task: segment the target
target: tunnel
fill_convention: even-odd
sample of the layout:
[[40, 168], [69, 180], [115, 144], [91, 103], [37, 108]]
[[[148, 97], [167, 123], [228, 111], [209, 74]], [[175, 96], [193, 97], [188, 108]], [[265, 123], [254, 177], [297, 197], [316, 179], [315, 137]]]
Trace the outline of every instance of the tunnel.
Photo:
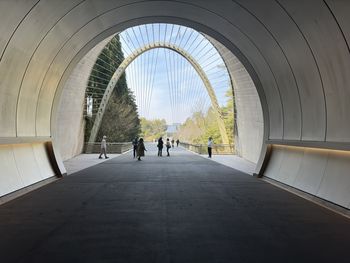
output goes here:
[[202, 1], [198, 0], [168, 1], [105, 0], [51, 1], [30, 0], [26, 1], [0, 1], [0, 109], [0, 195], [5, 199], [9, 196], [27, 192], [37, 185], [42, 185], [66, 174], [62, 161], [78, 153], [78, 126], [71, 135], [65, 133], [74, 123], [65, 105], [77, 103], [82, 99], [81, 90], [77, 89], [92, 66], [83, 59], [96, 57], [111, 36], [130, 27], [150, 23], [170, 23], [190, 27], [206, 35], [221, 54], [232, 78], [236, 80], [237, 94], [242, 94], [242, 102], [238, 111], [242, 118], [239, 123], [242, 156], [256, 163], [256, 175], [305, 192], [313, 196], [348, 209], [350, 205], [350, 180], [348, 173], [350, 166], [350, 106], [348, 102], [350, 94], [350, 37], [349, 2], [340, 0], [293, 1], [289, 0], [250, 1], [240, 0]]

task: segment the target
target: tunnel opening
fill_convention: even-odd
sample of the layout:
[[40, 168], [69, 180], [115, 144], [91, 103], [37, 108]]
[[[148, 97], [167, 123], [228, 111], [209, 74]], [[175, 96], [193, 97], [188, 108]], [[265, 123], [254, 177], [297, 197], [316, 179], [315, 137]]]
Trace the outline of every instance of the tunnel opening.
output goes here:
[[[222, 44], [210, 37], [191, 28], [174, 24], [160, 23], [133, 26], [107, 38], [86, 54], [77, 65], [65, 85], [60, 103], [56, 140], [64, 161], [84, 151], [84, 143], [89, 142], [85, 146], [86, 152], [98, 152], [100, 145], [95, 143], [102, 139], [103, 121], [104, 115], [108, 108], [108, 101], [117, 87], [119, 79], [126, 73], [126, 84], [134, 95], [140, 116], [144, 118], [153, 110], [151, 119], [167, 119], [168, 124], [184, 125], [185, 121], [193, 123], [194, 114], [201, 115], [201, 120], [206, 124], [195, 131], [204, 133], [197, 136], [185, 136], [195, 132], [184, 126], [176, 133], [170, 135], [172, 139], [180, 139], [182, 145], [199, 153], [206, 153], [206, 137], [215, 137], [215, 154], [235, 154], [256, 165], [259, 159], [263, 140], [263, 119], [261, 105], [254, 83], [242, 63]], [[121, 46], [121, 57], [110, 60], [109, 53], [116, 46], [110, 44], [117, 38]], [[169, 102], [152, 109], [152, 96]], [[110, 144], [113, 149], [120, 149], [133, 140], [134, 135], [125, 142], [119, 141], [119, 144]], [[209, 133], [204, 130], [214, 121], [219, 128]], [[66, 133], [67, 122], [75, 126], [70, 135]], [[232, 109], [223, 108], [227, 99], [232, 100]], [[72, 95], [79, 97], [75, 104], [67, 101], [71, 99]], [[155, 79], [165, 80], [153, 89]], [[113, 122], [113, 118], [109, 117], [107, 124]], [[232, 116], [225, 116], [223, 109], [227, 111], [226, 115], [233, 113]], [[165, 137], [169, 134], [164, 133], [156, 135]], [[86, 121], [90, 122], [88, 131], [86, 127]], [[209, 120], [208, 114], [216, 117]], [[168, 90], [167, 95], [161, 86]], [[226, 118], [232, 118], [231, 123], [224, 123], [230, 121]], [[77, 123], [76, 118], [82, 120]], [[154, 141], [154, 137], [147, 139]], [[157, 93], [164, 94], [160, 97]]]

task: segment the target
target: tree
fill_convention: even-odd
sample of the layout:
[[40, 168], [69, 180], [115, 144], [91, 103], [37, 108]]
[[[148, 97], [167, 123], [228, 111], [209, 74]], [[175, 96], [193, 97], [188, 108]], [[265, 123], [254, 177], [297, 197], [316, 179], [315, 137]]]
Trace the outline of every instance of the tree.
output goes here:
[[[181, 141], [190, 143], [199, 144], [206, 144], [209, 137], [212, 137], [215, 143], [219, 144], [222, 143], [222, 140], [215, 113], [212, 107], [211, 107], [204, 113], [201, 111], [194, 112], [191, 117], [187, 119], [183, 125], [181, 125], [176, 135]], [[230, 144], [233, 144], [234, 132], [234, 101], [231, 87], [226, 93], [227, 101], [225, 106], [221, 108], [226, 130], [229, 136], [229, 140]]]
[[[141, 131], [140, 119], [139, 118], [134, 96], [128, 87], [125, 74], [123, 74], [116, 84], [106, 107], [105, 111], [98, 134], [95, 141], [100, 141], [103, 135], [107, 136], [109, 141], [114, 142], [121, 142], [130, 141], [137, 136], [138, 136]], [[86, 92], [86, 96], [93, 94], [98, 97], [102, 97], [113, 74], [122, 62], [125, 59], [121, 47], [121, 43], [118, 35], [116, 35], [104, 48], [98, 57], [90, 75]], [[94, 116], [86, 119], [85, 140], [88, 140], [94, 120]], [[94, 114], [98, 109], [99, 103], [94, 103], [93, 112]]]
[[153, 141], [158, 138], [165, 135], [167, 128], [166, 120], [162, 119], [148, 120], [144, 118], [141, 118], [141, 136], [147, 141]]

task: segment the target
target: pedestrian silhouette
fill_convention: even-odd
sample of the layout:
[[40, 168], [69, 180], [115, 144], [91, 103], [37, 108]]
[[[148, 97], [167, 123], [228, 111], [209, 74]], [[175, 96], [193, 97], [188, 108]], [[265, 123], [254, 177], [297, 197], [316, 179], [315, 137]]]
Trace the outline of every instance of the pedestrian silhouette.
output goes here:
[[174, 148], [174, 142], [175, 142], [173, 138], [171, 141], [172, 148]]
[[105, 158], [106, 159], [110, 158], [106, 155], [107, 148], [107, 144], [106, 141], [107, 137], [104, 135], [102, 140], [101, 143], [101, 148], [100, 152], [99, 159], [102, 159], [102, 155], [104, 154]]
[[171, 145], [168, 137], [166, 143], [167, 154], [168, 158], [170, 155], [169, 150], [171, 147]]
[[178, 138], [176, 141], [177, 147], [178, 147], [180, 142]]
[[137, 151], [138, 161], [141, 161], [141, 157], [145, 156], [145, 151], [147, 151], [144, 145], [144, 143], [143, 138], [140, 138], [137, 146]]
[[132, 142], [133, 148], [133, 158], [136, 158], [137, 153], [138, 139], [136, 136]]
[[208, 158], [211, 158], [212, 156], [212, 152], [213, 142], [212, 137], [209, 137], [208, 140]]
[[158, 151], [158, 156], [162, 156], [162, 151], [164, 142], [163, 141], [161, 136], [158, 140], [158, 145], [157, 143]]

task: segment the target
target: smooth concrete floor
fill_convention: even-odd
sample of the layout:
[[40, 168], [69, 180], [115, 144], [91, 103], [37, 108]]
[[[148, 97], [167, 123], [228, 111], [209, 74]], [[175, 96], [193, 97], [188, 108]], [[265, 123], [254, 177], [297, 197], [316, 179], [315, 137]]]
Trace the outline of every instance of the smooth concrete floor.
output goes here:
[[188, 263], [239, 262], [338, 262], [350, 262], [348, 247], [350, 243], [350, 220], [272, 185], [231, 168], [179, 149], [172, 150], [172, 157], [155, 157], [154, 145], [147, 145], [148, 150], [147, 155], [142, 162], [135, 161], [129, 153], [73, 174], [15, 200], [0, 206], [0, 262], [132, 262], [139, 263], [148, 262], [173, 263], [184, 262]]

